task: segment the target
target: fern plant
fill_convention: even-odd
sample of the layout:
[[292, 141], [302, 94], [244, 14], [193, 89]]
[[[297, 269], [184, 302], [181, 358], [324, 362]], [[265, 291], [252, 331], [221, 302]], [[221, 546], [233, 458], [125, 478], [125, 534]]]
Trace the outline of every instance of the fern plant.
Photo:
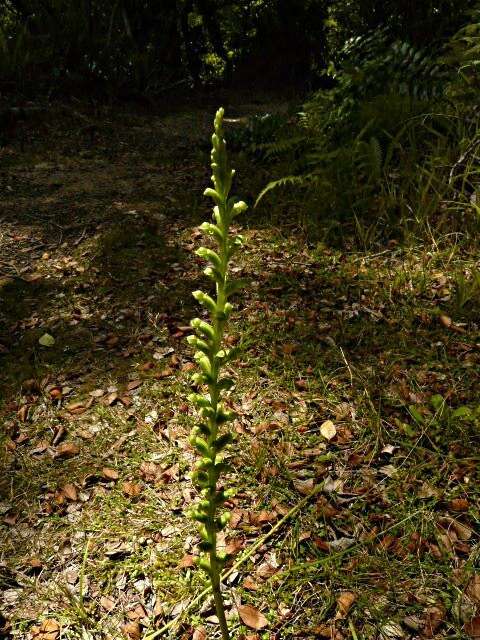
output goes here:
[[204, 222], [199, 228], [217, 244], [216, 250], [206, 247], [199, 248], [195, 253], [210, 263], [203, 272], [215, 283], [216, 298], [202, 291], [193, 291], [193, 296], [208, 312], [210, 322], [197, 317], [190, 322], [196, 334], [188, 337], [188, 343], [196, 349], [195, 358], [200, 371], [193, 375], [192, 382], [197, 388], [197, 392], [190, 394], [189, 399], [197, 408], [200, 420], [191, 433], [190, 442], [201, 457], [196, 463], [192, 478], [202, 497], [191, 514], [199, 525], [201, 555], [197, 564], [207, 573], [210, 580], [223, 640], [229, 640], [229, 635], [221, 589], [221, 569], [226, 558], [217, 548], [217, 534], [227, 526], [231, 514], [227, 511], [220, 512], [222, 506], [234, 493], [222, 486], [220, 477], [227, 469], [222, 452], [233, 439], [232, 433], [224, 428], [234, 417], [234, 413], [227, 409], [222, 399], [224, 392], [232, 387], [234, 381], [221, 373], [225, 366], [236, 354], [223, 345], [224, 329], [233, 308], [228, 299], [241, 287], [241, 282], [229, 278], [229, 261], [243, 243], [242, 236], [230, 234], [230, 226], [233, 218], [247, 209], [247, 204], [230, 196], [234, 171], [229, 166], [223, 130], [224, 109], [220, 108], [215, 115], [211, 157], [213, 188], [206, 189], [205, 195], [211, 197], [215, 204], [213, 211], [213, 222]]

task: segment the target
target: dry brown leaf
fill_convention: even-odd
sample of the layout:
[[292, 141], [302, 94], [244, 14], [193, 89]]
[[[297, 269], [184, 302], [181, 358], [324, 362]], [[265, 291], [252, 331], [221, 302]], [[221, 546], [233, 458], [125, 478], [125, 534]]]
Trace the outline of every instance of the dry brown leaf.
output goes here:
[[104, 402], [104, 404], [108, 406], [112, 406], [118, 399], [118, 394], [115, 392], [110, 392], [106, 397], [103, 402]]
[[138, 497], [142, 490], [141, 484], [127, 481], [122, 484], [122, 487], [124, 494], [130, 497]]
[[76, 414], [83, 413], [85, 410], [85, 406], [84, 402], [80, 401], [76, 401], [78, 402], [72, 402], [68, 404], [65, 408], [71, 413]]
[[134, 608], [129, 610], [126, 614], [129, 620], [132, 621], [139, 621], [146, 617], [147, 613], [145, 609], [142, 604], [138, 603]]
[[204, 627], [200, 627], [196, 629], [195, 630], [193, 634], [192, 639], [193, 640], [207, 640], [207, 635], [206, 631]]
[[142, 380], [138, 379], [130, 381], [127, 385], [127, 389], [130, 391], [134, 390], [141, 386], [142, 384]]
[[437, 606], [433, 606], [425, 609], [425, 621], [423, 630], [422, 635], [427, 638], [433, 638], [444, 620], [445, 613], [444, 609]]
[[478, 605], [480, 605], [480, 573], [475, 573], [470, 580], [467, 586], [466, 590], [466, 594]]
[[28, 560], [28, 564], [31, 569], [33, 569], [37, 570], [42, 568], [43, 567], [43, 563], [42, 562], [37, 556], [33, 556]]
[[122, 632], [129, 638], [135, 640], [139, 640], [141, 637], [141, 628], [138, 622], [134, 621], [135, 622], [129, 622], [125, 624], [121, 627]]
[[68, 483], [62, 487], [62, 492], [63, 494], [68, 500], [73, 501], [77, 501], [78, 499], [78, 495], [77, 490], [74, 484], [70, 483]]
[[340, 511], [331, 505], [328, 501], [326, 497], [322, 496], [318, 499], [316, 505], [316, 509], [319, 515], [323, 516], [326, 519], [332, 518], [340, 514]]
[[148, 482], [154, 482], [158, 477], [160, 470], [158, 466], [153, 462], [143, 461], [140, 466], [140, 473], [143, 478]]
[[251, 605], [239, 605], [238, 608], [239, 615], [243, 623], [248, 627], [256, 630], [260, 630], [268, 626], [268, 621], [262, 613], [257, 609]]
[[100, 600], [100, 604], [103, 609], [109, 612], [113, 611], [116, 605], [115, 604], [115, 599], [111, 596], [102, 596]]
[[106, 467], [102, 468], [102, 473], [105, 478], [109, 480], [117, 480], [119, 477], [119, 473], [114, 469]]
[[60, 632], [61, 627], [58, 621], [54, 619], [47, 619], [42, 622], [39, 627], [34, 627], [32, 630], [32, 635], [35, 640], [56, 640], [59, 638]]
[[297, 345], [293, 343], [287, 343], [282, 345], [282, 350], [285, 355], [290, 355], [297, 349]]
[[281, 424], [278, 422], [264, 422], [260, 423], [254, 427], [254, 431], [256, 435], [259, 435], [265, 432], [270, 431], [277, 429], [281, 427]]
[[346, 617], [349, 611], [356, 600], [357, 596], [355, 593], [346, 591], [340, 594], [337, 600], [337, 612], [336, 617], [337, 619]]
[[119, 400], [126, 408], [129, 408], [132, 404], [132, 399], [130, 396], [124, 395], [120, 397]]
[[265, 561], [259, 565], [256, 571], [256, 574], [261, 578], [268, 578], [272, 576], [276, 573], [278, 572], [278, 568], [273, 566], [269, 562]]
[[153, 377], [157, 379], [162, 379], [174, 375], [174, 370], [170, 367], [166, 367], [161, 371], [155, 374]]
[[469, 509], [469, 503], [467, 499], [463, 498], [455, 498], [450, 501], [449, 504], [450, 509], [457, 512], [467, 512]]
[[89, 395], [92, 397], [97, 398], [103, 397], [105, 393], [105, 390], [103, 389], [96, 389], [92, 391], [91, 391]]
[[297, 479], [293, 480], [294, 487], [300, 494], [305, 495], [309, 495], [313, 491], [314, 487], [314, 478], [310, 478], [305, 480]]
[[259, 526], [275, 521], [277, 518], [277, 513], [274, 511], [269, 511], [263, 510], [257, 513], [249, 513], [248, 516], [249, 522], [254, 525]]
[[78, 454], [80, 450], [77, 444], [70, 442], [64, 442], [57, 447], [55, 453], [55, 458], [63, 458], [70, 457], [74, 456]]
[[195, 566], [195, 556], [186, 554], [180, 561], [178, 565], [179, 568], [189, 568]]
[[312, 629], [309, 629], [308, 632], [311, 633], [317, 637], [329, 639], [333, 640], [336, 636], [335, 628], [332, 623], [324, 623], [317, 626]]
[[254, 580], [251, 576], [248, 576], [244, 579], [243, 584], [243, 588], [249, 590], [255, 591], [259, 589], [260, 588], [260, 584]]
[[238, 552], [244, 548], [244, 541], [240, 538], [235, 538], [230, 540], [229, 540], [225, 547], [225, 551], [229, 556], [233, 556], [237, 554]]
[[480, 640], [480, 616], [475, 616], [469, 621], [465, 624], [464, 629], [467, 637], [473, 640]]
[[452, 523], [458, 538], [463, 541], [467, 541], [471, 538], [473, 534], [473, 530], [468, 526], [461, 523], [456, 520], [455, 519]]

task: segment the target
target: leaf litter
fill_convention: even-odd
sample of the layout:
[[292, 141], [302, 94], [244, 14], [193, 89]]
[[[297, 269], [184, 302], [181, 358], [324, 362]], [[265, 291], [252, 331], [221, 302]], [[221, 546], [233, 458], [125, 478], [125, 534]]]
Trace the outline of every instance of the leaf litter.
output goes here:
[[[1, 613], [18, 638], [113, 637], [121, 630], [126, 637], [140, 638], [146, 630], [181, 616], [203, 584], [194, 567], [198, 541], [184, 512], [194, 498], [187, 475], [190, 453], [186, 438], [191, 420], [183, 398], [192, 364], [183, 346], [193, 268], [190, 257], [196, 231], [185, 215], [190, 206], [191, 181], [203, 185], [205, 163], [194, 155], [183, 163], [167, 131], [182, 127], [191, 147], [204, 138], [210, 117], [205, 113], [205, 130], [199, 129], [197, 116], [173, 116], [174, 128], [154, 120], [152, 127], [165, 139], [165, 158], [149, 157], [150, 132], [144, 134], [145, 156], [139, 159], [127, 126], [120, 116], [115, 134], [93, 151], [94, 163], [65, 154], [75, 134], [61, 125], [54, 143], [63, 159], [62, 187], [50, 203], [39, 200], [36, 222], [16, 192], [1, 206], [5, 219], [4, 253], [26, 276], [21, 290], [5, 290], [10, 306], [0, 337], [8, 378], [4, 387], [5, 463], [9, 479], [2, 517]], [[432, 637], [451, 632], [478, 638], [478, 576], [470, 570], [478, 539], [478, 462], [473, 455], [476, 434], [440, 421], [437, 429], [428, 399], [440, 393], [451, 407], [475, 406], [475, 371], [480, 359], [474, 325], [461, 325], [448, 308], [439, 316], [430, 297], [421, 298], [420, 277], [428, 277], [421, 251], [385, 254], [359, 269], [355, 256], [332, 249], [320, 253], [289, 236], [247, 227], [248, 246], [242, 275], [259, 285], [246, 292], [246, 311], [239, 314], [235, 330], [247, 337], [242, 367], [233, 371], [240, 401], [236, 429], [242, 445], [232, 458], [239, 492], [233, 500], [232, 529], [224, 544], [235, 560], [265, 535], [297, 503], [321, 485], [323, 490], [231, 575], [234, 595], [229, 614], [235, 624], [281, 637], [349, 637], [350, 623], [362, 637]], [[209, 610], [198, 628], [183, 627], [187, 637], [205, 638], [216, 627]], [[17, 177], [30, 170], [28, 157], [19, 155], [9, 174]], [[147, 179], [158, 203], [172, 193], [167, 217], [140, 182]], [[30, 178], [40, 187], [53, 169], [47, 164]], [[414, 274], [411, 285], [391, 277], [403, 269]], [[53, 212], [57, 208], [63, 236], [54, 238]], [[438, 266], [431, 265], [433, 288], [441, 287]], [[41, 135], [36, 147], [37, 161], [45, 152]], [[65, 581], [70, 600], [53, 586]], [[417, 300], [411, 299], [411, 287], [419, 286]], [[415, 406], [420, 419], [414, 420], [408, 407]], [[23, 573], [34, 572], [35, 580], [24, 580]], [[113, 152], [118, 162], [105, 161]]]

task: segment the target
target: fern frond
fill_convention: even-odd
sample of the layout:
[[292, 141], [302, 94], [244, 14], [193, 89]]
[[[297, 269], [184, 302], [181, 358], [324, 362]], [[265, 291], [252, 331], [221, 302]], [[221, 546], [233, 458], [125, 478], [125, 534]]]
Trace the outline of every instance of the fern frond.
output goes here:
[[261, 191], [254, 205], [256, 207], [266, 194], [271, 191], [282, 187], [289, 186], [303, 188], [311, 186], [319, 181], [319, 177], [313, 173], [305, 175], [296, 175], [286, 176], [271, 182]]
[[280, 156], [290, 151], [295, 150], [302, 145], [309, 141], [305, 135], [295, 136], [289, 138], [285, 138], [269, 143], [262, 144], [257, 146], [257, 149], [264, 151], [266, 159], [276, 156]]

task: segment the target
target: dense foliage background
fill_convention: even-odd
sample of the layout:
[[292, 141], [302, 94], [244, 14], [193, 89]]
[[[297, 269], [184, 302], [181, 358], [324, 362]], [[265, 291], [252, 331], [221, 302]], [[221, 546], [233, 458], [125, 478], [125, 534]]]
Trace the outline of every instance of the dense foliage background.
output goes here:
[[347, 40], [388, 26], [390, 38], [408, 42], [417, 47], [434, 47], [459, 30], [472, 3], [467, 0], [441, 0], [418, 3], [411, 0], [393, 1], [370, 0], [359, 2], [324, 0], [166, 0], [162, 2], [123, 0], [1, 0], [0, 38], [1, 58], [0, 78], [2, 90], [15, 87], [31, 93], [40, 91], [58, 92], [67, 86], [107, 92], [158, 92], [179, 81], [197, 83], [228, 78], [234, 70], [252, 81], [263, 83], [295, 82], [301, 87], [318, 81], [330, 60], [336, 59]]

